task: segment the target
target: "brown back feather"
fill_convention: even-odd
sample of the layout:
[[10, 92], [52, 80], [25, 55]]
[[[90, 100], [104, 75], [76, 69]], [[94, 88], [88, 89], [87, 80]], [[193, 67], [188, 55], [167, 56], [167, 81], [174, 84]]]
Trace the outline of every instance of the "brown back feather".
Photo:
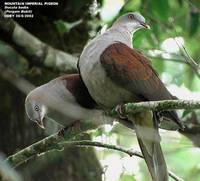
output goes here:
[[90, 95], [88, 91], [88, 90], [85, 85], [81, 79], [79, 74], [73, 74], [69, 75], [65, 75], [59, 78], [62, 80], [67, 82], [65, 84], [67, 89], [74, 95], [77, 102], [82, 106], [90, 109], [95, 108], [97, 104], [96, 103]]

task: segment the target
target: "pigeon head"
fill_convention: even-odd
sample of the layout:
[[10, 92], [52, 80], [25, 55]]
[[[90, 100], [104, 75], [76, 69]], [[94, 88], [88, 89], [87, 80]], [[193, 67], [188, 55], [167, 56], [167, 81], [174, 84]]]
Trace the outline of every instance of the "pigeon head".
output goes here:
[[133, 32], [139, 29], [143, 28], [150, 29], [150, 27], [147, 23], [146, 25], [145, 19], [142, 15], [137, 12], [131, 12], [127, 13], [118, 18], [114, 24], [112, 25], [115, 26], [120, 27], [120, 26], [128, 28], [129, 30]]
[[39, 101], [39, 98], [38, 98], [33, 95], [35, 92], [31, 91], [33, 92], [30, 92], [25, 101], [25, 108], [28, 118], [32, 121], [36, 123], [37, 123], [38, 126], [44, 129], [45, 128], [43, 122], [43, 120], [47, 112], [47, 108], [43, 103], [42, 105], [41, 98]]

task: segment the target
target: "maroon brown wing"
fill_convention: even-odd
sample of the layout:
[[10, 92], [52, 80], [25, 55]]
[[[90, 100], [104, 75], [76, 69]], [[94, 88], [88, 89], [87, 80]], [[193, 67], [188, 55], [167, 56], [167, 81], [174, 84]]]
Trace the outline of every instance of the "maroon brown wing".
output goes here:
[[93, 109], [97, 107], [97, 105], [95, 101], [93, 99], [89, 93], [87, 88], [83, 82], [79, 74], [67, 74], [69, 75], [64, 75], [58, 78], [63, 81], [64, 81], [64, 86], [65, 84], [66, 89], [72, 93], [78, 103], [82, 106], [89, 109]]
[[105, 49], [100, 58], [101, 63], [105, 70], [108, 76], [117, 84], [122, 86], [126, 89], [141, 97], [145, 100], [154, 100], [152, 101], [172, 99], [171, 95], [159, 78], [157, 74], [152, 67], [148, 59], [136, 50], [132, 49], [123, 43], [118, 42], [111, 45]]
[[[100, 58], [100, 61], [106, 72], [108, 77], [109, 77], [118, 85], [123, 87], [127, 90], [131, 92], [136, 96], [143, 101], [150, 101], [169, 100], [174, 98], [166, 88], [151, 65], [147, 58], [137, 51], [120, 42], [116, 42], [105, 49]], [[175, 111], [164, 111], [163, 116], [170, 119], [174, 121], [182, 128], [183, 126], [180, 121]]]

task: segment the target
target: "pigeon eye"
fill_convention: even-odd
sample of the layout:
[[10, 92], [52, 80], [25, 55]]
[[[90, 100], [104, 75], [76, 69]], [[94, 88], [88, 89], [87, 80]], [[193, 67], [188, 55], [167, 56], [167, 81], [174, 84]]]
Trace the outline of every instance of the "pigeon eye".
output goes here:
[[129, 19], [133, 20], [134, 19], [134, 15], [133, 14], [129, 14], [128, 17]]
[[37, 105], [34, 107], [35, 111], [38, 111], [36, 112], [40, 111], [39, 106]]

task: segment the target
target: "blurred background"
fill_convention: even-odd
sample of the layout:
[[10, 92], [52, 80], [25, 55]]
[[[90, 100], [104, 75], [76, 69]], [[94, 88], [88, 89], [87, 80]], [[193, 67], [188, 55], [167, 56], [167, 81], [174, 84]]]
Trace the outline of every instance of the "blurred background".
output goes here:
[[[65, 0], [65, 1], [59, 0], [59, 6], [47, 8], [35, 8], [35, 17], [32, 19], [15, 19], [13, 20], [41, 41], [51, 46], [56, 49], [61, 50], [77, 58], [80, 54], [85, 44], [96, 35], [105, 31], [117, 17], [129, 11], [139, 11], [146, 19], [147, 23], [151, 26], [151, 30], [141, 30], [135, 33], [133, 39], [133, 46], [142, 52], [151, 59], [152, 64], [171, 93], [181, 99], [189, 99], [200, 100], [200, 71], [198, 65], [200, 62], [200, 1], [196, 0], [175, 0], [173, 1], [165, 0]], [[14, 42], [11, 36], [12, 32], [8, 27], [9, 23], [5, 24], [8, 20], [3, 22], [0, 18], [0, 140], [0, 150], [2, 159], [17, 152], [22, 149], [43, 138], [48, 135], [44, 131], [40, 129], [35, 125], [30, 123], [25, 115], [24, 104], [26, 93], [35, 86], [41, 85], [58, 76], [66, 73], [66, 71], [44, 63], [36, 56], [30, 56], [27, 43], [27, 49], [23, 49]], [[143, 160], [134, 156], [130, 157], [124, 154], [110, 150], [95, 148], [82, 148], [68, 147], [63, 151], [51, 151], [39, 157], [34, 158], [22, 164], [16, 168], [16, 173], [12, 172], [9, 174], [17, 174], [14, 179], [33, 181], [34, 180], [38, 181], [46, 179], [50, 181], [60, 181], [64, 180], [71, 181], [149, 181], [150, 177]], [[187, 124], [185, 132], [180, 132], [161, 130], [162, 145], [168, 168], [186, 181], [200, 181], [200, 111], [196, 110], [182, 111], [178, 114]], [[91, 132], [82, 134], [78, 139], [89, 139], [110, 144], [116, 144], [139, 151], [139, 147], [134, 132], [118, 124], [107, 125]], [[20, 41], [25, 41], [22, 36]], [[74, 68], [71, 72], [75, 72]]]

